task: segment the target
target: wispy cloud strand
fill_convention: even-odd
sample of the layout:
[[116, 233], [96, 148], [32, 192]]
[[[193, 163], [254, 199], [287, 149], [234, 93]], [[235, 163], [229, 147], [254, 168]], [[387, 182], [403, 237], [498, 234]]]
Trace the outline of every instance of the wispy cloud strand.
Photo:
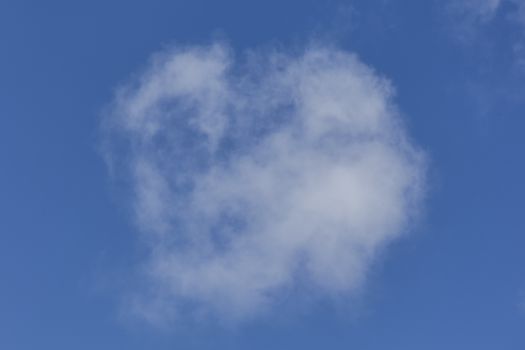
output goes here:
[[236, 65], [232, 53], [222, 44], [168, 51], [156, 56], [147, 70], [137, 79], [120, 89], [106, 122], [108, 147], [106, 154], [116, 170], [115, 175], [128, 178], [133, 196], [132, 203], [137, 222], [151, 245], [151, 257], [147, 263], [148, 287], [138, 304], [145, 317], [160, 319], [188, 311], [210, 313], [232, 319], [245, 319], [271, 307], [284, 292], [295, 292], [305, 286], [319, 295], [351, 295], [362, 285], [368, 268], [374, 257], [388, 242], [402, 234], [419, 206], [423, 185], [424, 167], [422, 154], [408, 141], [393, 99], [393, 86], [353, 55], [333, 48], [311, 47], [298, 55], [249, 53], [243, 65]]
[[470, 22], [486, 23], [494, 18], [502, 9], [505, 6], [509, 7], [505, 14], [507, 18], [525, 27], [525, 0], [451, 0], [450, 3], [454, 11], [458, 14], [463, 15], [466, 20]]

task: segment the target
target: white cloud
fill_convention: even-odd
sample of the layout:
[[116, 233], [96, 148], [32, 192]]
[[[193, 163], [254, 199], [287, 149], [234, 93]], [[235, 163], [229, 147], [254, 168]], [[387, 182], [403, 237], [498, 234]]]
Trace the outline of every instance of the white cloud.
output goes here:
[[507, 18], [522, 25], [525, 25], [525, 0], [452, 0], [451, 4], [454, 10], [460, 14], [463, 15], [465, 20], [485, 23], [493, 19], [498, 13], [504, 5], [509, 5], [510, 8], [506, 14]]
[[502, 0], [463, 0], [459, 2], [454, 2], [457, 4], [465, 11], [469, 12], [476, 18], [482, 20], [487, 20], [493, 17], [502, 3]]
[[152, 255], [146, 265], [148, 284], [136, 305], [143, 315], [154, 320], [191, 311], [208, 313], [239, 321], [269, 309], [285, 293], [307, 287], [318, 295], [352, 295], [362, 286], [370, 263], [386, 244], [403, 233], [420, 204], [424, 173], [423, 156], [408, 141], [393, 99], [393, 87], [353, 55], [333, 48], [310, 47], [300, 55], [250, 53], [244, 65], [235, 65], [232, 53], [221, 44], [206, 47], [194, 47], [166, 52], [156, 56], [145, 73], [118, 92], [114, 108], [106, 121], [108, 142], [107, 154], [117, 169], [117, 176], [129, 175], [135, 216], [150, 245]]
[[[525, 66], [525, 0], [449, 0], [447, 8], [453, 19], [453, 33], [456, 38], [465, 43], [472, 44], [481, 44], [493, 50], [496, 46], [500, 52], [502, 49], [502, 56], [512, 55], [514, 61], [510, 66], [513, 76], [517, 73], [523, 73]], [[500, 33], [498, 37], [493, 35], [495, 28], [498, 31], [504, 32], [507, 37], [503, 40]], [[502, 43], [507, 43], [511, 37], [510, 45], [503, 46]], [[509, 29], [513, 34], [508, 36]]]

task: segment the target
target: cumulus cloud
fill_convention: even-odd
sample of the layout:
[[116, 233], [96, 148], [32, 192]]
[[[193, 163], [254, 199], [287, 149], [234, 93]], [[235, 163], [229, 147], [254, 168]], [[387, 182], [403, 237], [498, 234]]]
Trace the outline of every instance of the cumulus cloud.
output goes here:
[[147, 286], [134, 305], [146, 317], [155, 320], [191, 312], [241, 320], [271, 309], [284, 295], [308, 290], [318, 296], [353, 295], [363, 284], [370, 264], [386, 244], [404, 232], [419, 207], [424, 179], [423, 155], [409, 142], [393, 98], [393, 86], [354, 55], [334, 48], [311, 46], [299, 54], [249, 52], [242, 57], [243, 64], [236, 63], [233, 53], [223, 44], [171, 50], [156, 55], [144, 73], [118, 91], [112, 109], [105, 121], [107, 147], [106, 154], [117, 178], [124, 178], [130, 189], [134, 216], [152, 253], [145, 265]]

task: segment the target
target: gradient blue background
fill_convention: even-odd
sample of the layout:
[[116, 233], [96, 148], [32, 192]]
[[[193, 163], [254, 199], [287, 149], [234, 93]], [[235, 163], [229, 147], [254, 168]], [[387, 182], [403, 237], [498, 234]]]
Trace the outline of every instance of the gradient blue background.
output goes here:
[[[400, 349], [407, 350], [478, 349], [525, 349], [525, 238], [525, 137], [525, 71], [518, 68], [512, 44], [524, 40], [525, 31], [500, 16], [467, 39], [457, 40], [459, 28], [445, 9], [442, 1], [317, 1], [307, 0], [285, 1], [200, 0], [186, 1], [48, 1], [0, 0], [0, 349]], [[297, 314], [257, 320], [230, 330], [215, 324], [184, 326], [174, 330], [160, 330], [118, 316], [120, 292], [126, 288], [125, 276], [144, 253], [138, 245], [136, 232], [119, 203], [119, 195], [109, 182], [105, 166], [97, 151], [99, 115], [112, 96], [113, 88], [143, 67], [152, 53], [172, 44], [206, 44], [218, 37], [227, 40], [237, 52], [253, 47], [280, 45], [299, 47], [311, 39], [328, 40], [359, 54], [363, 61], [392, 80], [398, 91], [397, 100], [413, 139], [427, 151], [430, 161], [427, 205], [418, 226], [411, 235], [394, 244], [373, 270], [363, 299], [352, 308], [326, 302]]]

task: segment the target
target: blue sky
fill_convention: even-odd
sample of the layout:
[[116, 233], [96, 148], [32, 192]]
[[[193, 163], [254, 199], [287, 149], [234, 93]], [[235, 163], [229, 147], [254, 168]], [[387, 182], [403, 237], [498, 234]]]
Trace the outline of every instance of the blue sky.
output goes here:
[[[520, 0], [392, 1], [132, 1], [46, 1], [0, 1], [0, 158], [3, 164], [0, 173], [0, 347], [7, 349], [264, 349], [270, 348], [338, 349], [522, 349], [525, 345], [524, 177], [525, 37], [525, 6]], [[243, 119], [246, 129], [219, 128], [225, 120], [232, 125]], [[281, 192], [293, 200], [282, 204]], [[111, 125], [109, 132], [100, 125], [105, 121]], [[185, 142], [172, 142], [169, 134]]]

